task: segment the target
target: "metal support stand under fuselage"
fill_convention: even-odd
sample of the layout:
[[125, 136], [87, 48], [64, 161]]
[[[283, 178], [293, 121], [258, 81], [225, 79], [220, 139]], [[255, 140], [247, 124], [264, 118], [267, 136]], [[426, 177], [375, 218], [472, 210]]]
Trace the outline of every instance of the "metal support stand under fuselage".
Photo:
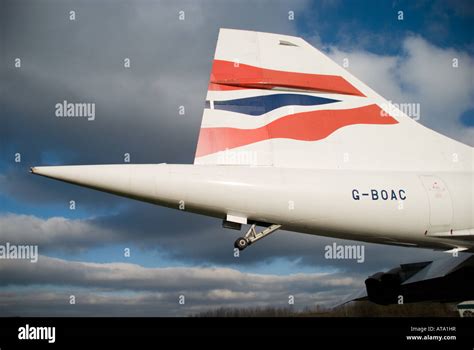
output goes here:
[[255, 228], [257, 226], [253, 223], [247, 232], [244, 237], [241, 237], [236, 240], [234, 244], [234, 247], [240, 250], [244, 250], [247, 246], [265, 237], [279, 229], [283, 225], [273, 224], [260, 232], [257, 232]]

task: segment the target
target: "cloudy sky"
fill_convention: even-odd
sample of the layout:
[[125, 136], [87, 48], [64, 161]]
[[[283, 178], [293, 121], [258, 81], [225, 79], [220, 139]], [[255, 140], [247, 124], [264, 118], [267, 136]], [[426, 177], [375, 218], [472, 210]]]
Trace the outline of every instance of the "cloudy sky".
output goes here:
[[[223, 229], [218, 220], [158, 207], [30, 175], [27, 170], [34, 165], [123, 163], [125, 152], [130, 154], [132, 163], [192, 163], [194, 155], [217, 34], [220, 27], [265, 31], [300, 36], [328, 54], [340, 64], [347, 58], [351, 72], [394, 103], [420, 103], [422, 124], [460, 141], [474, 145], [474, 41], [472, 37], [474, 6], [470, 1], [249, 1], [18, 1], [0, 0], [1, 99], [0, 156], [0, 244], [37, 244], [40, 252], [39, 262], [0, 260], [0, 315], [136, 315], [159, 316], [187, 315], [215, 307], [287, 306], [290, 294], [294, 297], [296, 307], [330, 305], [359, 290], [368, 275], [404, 262], [422, 261], [443, 255], [429, 250], [365, 244], [365, 263], [324, 259], [324, 246], [334, 243], [352, 243], [289, 232], [278, 232], [248, 249], [237, 258], [233, 254], [233, 243], [239, 233]], [[63, 101], [96, 103], [95, 121], [55, 117], [55, 104]], [[125, 58], [130, 58], [130, 68], [123, 67]], [[454, 57], [460, 62], [457, 68], [451, 67]], [[185, 115], [179, 115], [179, 106], [185, 106]], [[75, 21], [70, 21], [70, 11], [75, 11]], [[294, 11], [294, 20], [289, 20], [288, 11]], [[71, 199], [77, 204], [75, 210], [70, 209]], [[14, 67], [19, 57], [22, 67]], [[180, 11], [184, 11], [184, 20], [179, 19]], [[123, 256], [128, 248], [131, 256]]]

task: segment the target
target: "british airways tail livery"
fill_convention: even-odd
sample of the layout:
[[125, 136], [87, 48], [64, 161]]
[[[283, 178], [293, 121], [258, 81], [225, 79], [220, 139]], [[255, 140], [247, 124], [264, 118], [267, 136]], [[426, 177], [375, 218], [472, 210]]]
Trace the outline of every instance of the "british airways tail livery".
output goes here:
[[451, 251], [474, 251], [473, 148], [437, 133], [419, 124], [301, 38], [249, 31], [220, 29], [195, 157], [193, 165], [152, 164], [146, 165], [96, 165], [33, 167], [31, 171], [36, 174], [146, 202], [219, 218], [224, 221], [224, 227], [240, 229], [243, 224], [251, 225], [248, 232], [234, 243], [240, 250], [280, 229], [318, 235], [385, 244], [429, 248]]

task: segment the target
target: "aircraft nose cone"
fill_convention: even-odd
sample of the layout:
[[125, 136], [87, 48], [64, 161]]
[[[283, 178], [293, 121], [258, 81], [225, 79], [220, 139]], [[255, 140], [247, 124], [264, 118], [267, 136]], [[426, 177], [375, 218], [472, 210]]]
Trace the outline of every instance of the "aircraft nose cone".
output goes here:
[[86, 165], [54, 166], [37, 166], [29, 168], [31, 173], [38, 176], [42, 176], [70, 183], [132, 198], [139, 198], [148, 201], [157, 201], [155, 193], [156, 180], [160, 179], [165, 185], [170, 182], [168, 168], [162, 165], [120, 164], [114, 164], [112, 165]]

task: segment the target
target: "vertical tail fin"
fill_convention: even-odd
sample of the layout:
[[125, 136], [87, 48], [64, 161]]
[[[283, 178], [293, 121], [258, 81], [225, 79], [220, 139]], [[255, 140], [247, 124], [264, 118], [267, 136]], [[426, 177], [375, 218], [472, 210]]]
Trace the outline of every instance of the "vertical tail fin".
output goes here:
[[[196, 153], [195, 164], [230, 164], [283, 167], [314, 168], [346, 168], [355, 169], [418, 168], [421, 160], [435, 167], [447, 156], [435, 151], [442, 148], [449, 153], [455, 149], [464, 153], [467, 147], [423, 127], [398, 110], [392, 108], [389, 102], [301, 38], [282, 35], [238, 30], [220, 29]], [[421, 137], [435, 148], [414, 147], [416, 140]]]

